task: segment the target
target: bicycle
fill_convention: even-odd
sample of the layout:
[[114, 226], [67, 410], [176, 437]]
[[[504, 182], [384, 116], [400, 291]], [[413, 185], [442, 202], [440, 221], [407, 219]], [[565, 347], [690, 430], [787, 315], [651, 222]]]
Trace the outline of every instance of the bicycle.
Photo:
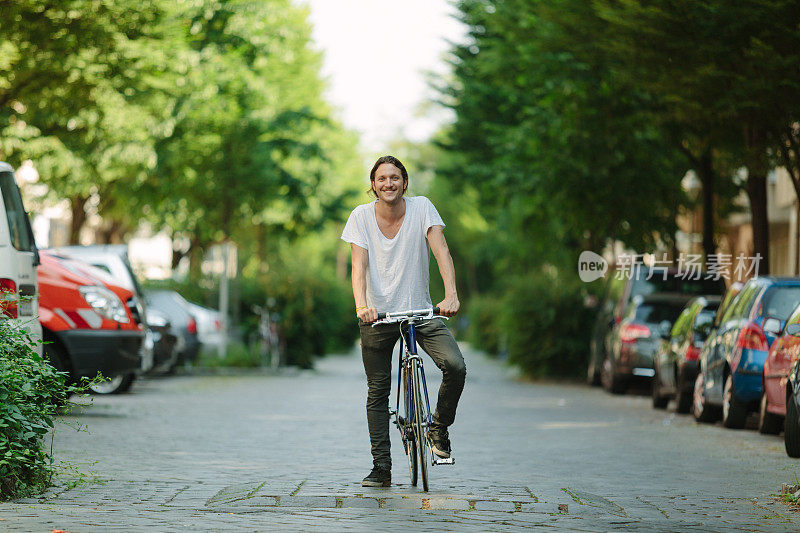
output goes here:
[[[378, 318], [372, 325], [399, 323], [401, 332], [400, 341], [396, 409], [389, 412], [400, 433], [408, 460], [412, 485], [417, 486], [418, 481], [417, 470], [421, 474], [423, 490], [427, 492], [429, 488], [428, 479], [428, 457], [432, 465], [454, 464], [454, 458], [439, 458], [429, 448], [428, 430], [432, 422], [423, 362], [417, 351], [416, 332], [415, 326], [425, 320], [448, 317], [440, 316], [438, 307], [433, 309], [417, 310], [389, 313], [379, 313]], [[404, 400], [404, 416], [400, 416], [400, 402], [401, 388]], [[407, 329], [403, 331], [405, 325]]]

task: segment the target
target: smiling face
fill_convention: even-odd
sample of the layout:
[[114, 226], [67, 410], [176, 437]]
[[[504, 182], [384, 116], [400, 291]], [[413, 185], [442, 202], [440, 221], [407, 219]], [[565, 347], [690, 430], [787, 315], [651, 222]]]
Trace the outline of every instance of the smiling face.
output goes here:
[[401, 170], [393, 164], [389, 163], [383, 163], [378, 167], [372, 180], [372, 189], [379, 200], [388, 204], [394, 204], [400, 201], [407, 187], [407, 179], [404, 178]]

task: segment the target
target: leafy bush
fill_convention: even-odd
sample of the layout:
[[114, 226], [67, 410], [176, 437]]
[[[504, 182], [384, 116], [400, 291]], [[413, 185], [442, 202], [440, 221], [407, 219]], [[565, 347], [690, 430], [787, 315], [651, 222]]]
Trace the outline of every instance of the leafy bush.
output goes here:
[[257, 349], [251, 348], [241, 343], [234, 342], [229, 344], [224, 357], [220, 358], [216, 350], [205, 350], [201, 351], [198, 365], [204, 367], [226, 367], [255, 368], [262, 365], [262, 361]]
[[504, 348], [501, 316], [503, 301], [495, 295], [480, 295], [471, 297], [464, 312], [468, 318], [468, 325], [466, 329], [466, 340], [474, 347], [493, 355], [497, 354]]
[[49, 485], [51, 474], [47, 453], [43, 448], [43, 438], [52, 427], [58, 406], [65, 403], [70, 392], [76, 390], [66, 385], [66, 374], [58, 372], [33, 350], [33, 343], [25, 333], [0, 319], [0, 500], [8, 499], [41, 492]]
[[540, 273], [517, 278], [510, 283], [504, 299], [505, 320], [508, 343], [509, 361], [517, 365], [527, 374], [535, 377], [546, 376], [567, 377], [578, 376], [585, 372], [593, 315], [593, 311], [584, 306], [584, 288], [580, 281], [566, 281], [554, 275]]
[[300, 269], [271, 276], [265, 286], [265, 295], [275, 298], [277, 310], [280, 318], [278, 323], [279, 333], [285, 344], [285, 358], [288, 363], [305, 368], [312, 367], [314, 357], [351, 348], [358, 334], [351, 290], [348, 284], [331, 276], [322, 276], [317, 273]]
[[524, 373], [533, 377], [551, 376], [556, 377], [571, 377], [581, 375], [585, 370], [593, 312], [584, 306], [585, 288], [579, 281], [565, 281], [553, 272], [538, 272], [511, 279], [502, 291], [471, 299], [468, 307], [469, 319], [468, 338], [476, 347], [494, 353], [507, 348], [509, 361], [521, 368]]

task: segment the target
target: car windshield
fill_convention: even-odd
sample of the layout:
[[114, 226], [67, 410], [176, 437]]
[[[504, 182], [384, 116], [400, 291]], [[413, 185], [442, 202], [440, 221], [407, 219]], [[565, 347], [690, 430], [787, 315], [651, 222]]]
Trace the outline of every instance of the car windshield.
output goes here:
[[788, 319], [793, 310], [800, 304], [800, 286], [780, 286], [768, 288], [762, 299], [759, 311], [758, 316], [771, 317], [784, 321]]
[[724, 314], [730, 309], [735, 298], [740, 292], [741, 288], [730, 288], [726, 293], [722, 302], [717, 310], [716, 315], [714, 319], [714, 325], [719, 326], [722, 320]]
[[637, 307], [634, 318], [635, 322], [657, 324], [665, 320], [673, 323], [683, 310], [683, 306], [667, 304], [643, 303]]
[[658, 273], [654, 273], [652, 279], [646, 280], [647, 271], [643, 271], [640, 275], [642, 279], [637, 279], [633, 284], [631, 291], [632, 296], [640, 295], [644, 296], [655, 293], [678, 293], [695, 295], [716, 294], [722, 294], [725, 289], [724, 280], [704, 279], [684, 279], [669, 275], [663, 280], [663, 274]]
[[27, 216], [25, 212], [20, 194], [11, 172], [0, 172], [0, 191], [5, 209], [12, 246], [19, 251], [34, 251], [35, 249], [31, 233], [29, 230]]

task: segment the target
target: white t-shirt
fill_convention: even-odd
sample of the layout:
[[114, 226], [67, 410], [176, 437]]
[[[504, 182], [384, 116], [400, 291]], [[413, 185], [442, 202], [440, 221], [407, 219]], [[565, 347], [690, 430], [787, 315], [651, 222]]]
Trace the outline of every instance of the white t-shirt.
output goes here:
[[344, 241], [360, 246], [368, 251], [368, 272], [366, 278], [366, 290], [367, 306], [376, 308], [378, 312], [393, 312], [423, 309], [432, 307], [429, 289], [429, 264], [430, 248], [426, 237], [428, 229], [435, 225], [445, 226], [438, 212], [427, 197], [405, 197], [406, 209], [401, 228], [392, 240], [384, 236], [379, 229], [375, 212], [375, 201], [356, 207], [350, 215], [341, 236]]

